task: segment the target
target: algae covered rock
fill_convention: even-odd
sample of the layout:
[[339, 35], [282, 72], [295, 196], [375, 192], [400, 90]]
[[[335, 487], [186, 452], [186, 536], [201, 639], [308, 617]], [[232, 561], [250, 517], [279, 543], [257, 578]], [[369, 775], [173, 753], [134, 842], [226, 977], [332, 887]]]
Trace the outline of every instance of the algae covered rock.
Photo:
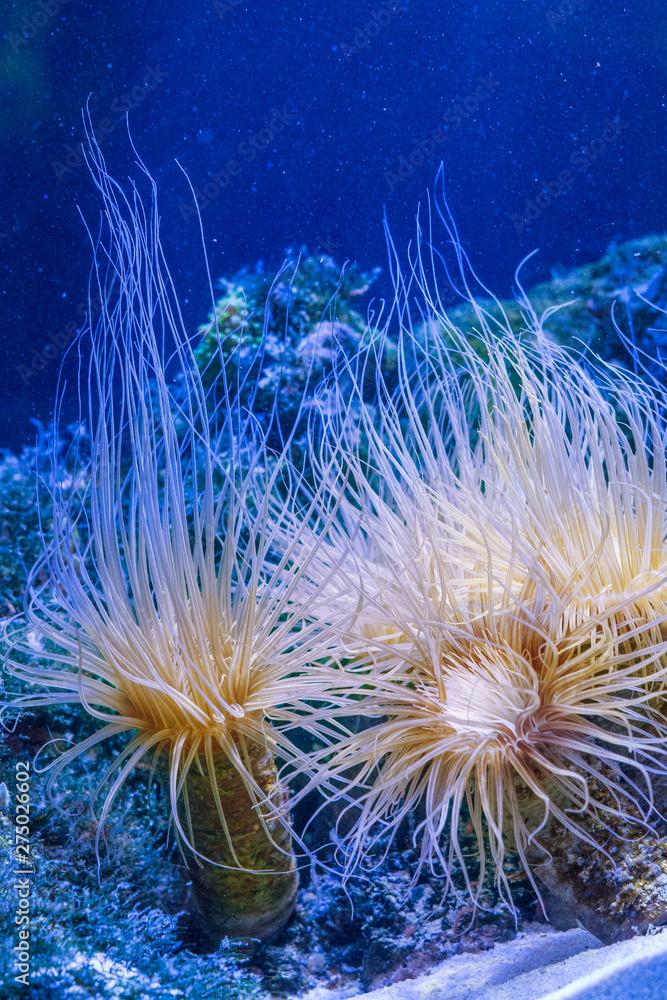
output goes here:
[[[560, 826], [551, 823], [540, 836], [540, 843], [551, 854], [548, 861], [540, 863], [536, 855], [534, 873], [545, 888], [544, 900], [550, 921], [557, 927], [564, 928], [581, 925], [606, 944], [632, 937], [667, 922], [667, 831], [662, 819], [650, 833], [636, 823], [631, 816], [623, 817], [607, 815], [604, 826], [599, 817], [584, 814], [576, 819], [589, 837], [605, 851], [595, 850]], [[657, 805], [664, 803], [664, 788], [658, 788]], [[597, 797], [603, 797], [601, 790], [596, 789]]]
[[[50, 537], [52, 510], [51, 497], [55, 484], [51, 458], [56, 455], [61, 463], [58, 487], [66, 493], [81, 492], [85, 489], [86, 465], [89, 440], [85, 426], [78, 422], [70, 424], [58, 433], [52, 423], [46, 426], [34, 421], [37, 431], [37, 445], [25, 445], [17, 454], [7, 449], [0, 451], [0, 618], [9, 618], [21, 609], [30, 572], [43, 554], [44, 540]], [[72, 458], [75, 454], [81, 458], [81, 468], [77, 470], [73, 467]]]
[[[618, 331], [645, 356], [644, 361], [650, 367], [649, 359], [661, 355], [667, 346], [667, 318], [661, 310], [667, 309], [667, 235], [654, 235], [612, 245], [599, 261], [566, 271], [555, 271], [552, 278], [528, 289], [528, 297], [538, 317], [555, 306], [563, 307], [550, 314], [544, 324], [549, 335], [560, 344], [586, 348], [607, 361], [629, 362], [629, 354]], [[473, 308], [466, 303], [449, 310], [452, 321], [475, 342], [474, 331], [477, 322]], [[525, 326], [521, 307], [513, 300], [503, 300], [501, 304], [513, 328], [519, 333]], [[480, 299], [480, 304], [493, 315], [498, 315], [498, 305], [488, 299]]]
[[[14, 614], [21, 606], [23, 593], [30, 568], [41, 553], [40, 512], [36, 489], [36, 454], [34, 448], [26, 448], [18, 455], [6, 451], [0, 458], [0, 614], [4, 617]], [[48, 518], [48, 512], [45, 508], [41, 513], [43, 518]]]
[[330, 255], [310, 255], [305, 251], [290, 250], [277, 276], [258, 265], [253, 269], [245, 269], [218, 282], [222, 293], [206, 323], [199, 330], [201, 339], [194, 353], [206, 387], [214, 386], [223, 366], [232, 385], [238, 380], [242, 402], [251, 403], [256, 414], [270, 414], [280, 391], [280, 422], [288, 430], [304, 396], [308, 399], [331, 366], [340, 348], [349, 356], [355, 351], [367, 325], [361, 302], [379, 275], [379, 268], [365, 273], [354, 265], [339, 266]]

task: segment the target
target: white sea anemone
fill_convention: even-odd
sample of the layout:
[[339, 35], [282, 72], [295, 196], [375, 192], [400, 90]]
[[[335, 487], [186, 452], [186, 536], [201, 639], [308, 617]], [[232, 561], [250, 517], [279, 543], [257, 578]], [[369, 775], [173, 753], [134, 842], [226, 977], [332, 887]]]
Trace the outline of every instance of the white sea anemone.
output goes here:
[[[555, 347], [525, 300], [525, 329], [517, 334], [498, 302], [491, 311], [468, 294], [476, 319], [475, 331], [458, 330], [431, 286], [420, 254], [406, 283], [397, 277], [398, 385], [392, 393], [377, 375], [373, 401], [366, 399], [365, 372], [382, 370], [383, 337], [346, 370], [356, 387], [355, 408], [332, 381], [325, 411], [324, 443], [315, 457], [331, 491], [345, 489], [338, 517], [304, 578], [323, 620], [334, 609], [348, 653], [349, 696], [356, 712], [374, 724], [322, 753], [319, 785], [338, 789], [348, 802], [339, 825], [348, 873], [371, 860], [379, 842], [390, 843], [403, 820], [413, 817], [420, 861], [441, 867], [450, 886], [458, 867], [475, 899], [490, 857], [502, 895], [511, 897], [504, 861], [511, 850], [531, 878], [542, 830], [552, 822], [604, 852], [588, 831], [592, 820], [609, 830], [622, 817], [641, 834], [651, 827], [653, 775], [664, 773], [665, 726], [660, 704], [667, 671], [665, 427], [660, 397], [622, 371], [590, 371], [576, 354]], [[472, 824], [480, 869], [476, 890], [458, 834], [464, 814]], [[424, 322], [414, 328], [409, 319], [409, 298], [418, 293]], [[467, 262], [455, 241], [465, 283]]]
[[[155, 188], [146, 171], [141, 182], [153, 186], [146, 202], [134, 186], [128, 195], [107, 173], [99, 148], [91, 141], [87, 157], [104, 206], [102, 236], [94, 238], [93, 289], [103, 308], [79, 349], [91, 349], [87, 386], [92, 436], [89, 460], [72, 457], [82, 489], [65, 488], [56, 457], [52, 539], [45, 539], [45, 556], [34, 570], [27, 598], [27, 641], [15, 650], [11, 670], [27, 687], [13, 702], [16, 709], [76, 704], [101, 723], [97, 730], [50, 762], [50, 787], [65, 767], [113, 737], [127, 737], [104, 773], [98, 835], [128, 775], [144, 761], [164, 769], [172, 823], [187, 854], [228, 868], [293, 871], [288, 815], [273, 761], [301, 756], [290, 735], [312, 699], [327, 700], [327, 677], [337, 678], [337, 638], [310, 617], [298, 597], [299, 570], [284, 571], [291, 553], [275, 554], [276, 529], [289, 514], [291, 499], [277, 500], [278, 489], [291, 475], [285, 456], [270, 456], [257, 422], [236, 403], [239, 388], [223, 382], [211, 413], [160, 244]], [[297, 882], [283, 878], [291, 909]], [[318, 736], [322, 728], [312, 715], [303, 722]]]

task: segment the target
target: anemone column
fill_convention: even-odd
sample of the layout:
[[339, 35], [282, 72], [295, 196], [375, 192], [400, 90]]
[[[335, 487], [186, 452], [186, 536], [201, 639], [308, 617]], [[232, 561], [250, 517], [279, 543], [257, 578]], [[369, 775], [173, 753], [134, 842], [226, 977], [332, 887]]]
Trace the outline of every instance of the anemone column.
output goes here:
[[231, 846], [222, 832], [220, 820], [212, 800], [211, 780], [208, 774], [192, 768], [187, 781], [187, 794], [193, 830], [193, 840], [196, 850], [211, 861], [199, 861], [191, 867], [193, 929], [201, 940], [215, 945], [223, 935], [271, 939], [284, 927], [294, 908], [299, 883], [288, 825], [287, 792], [278, 779], [275, 762], [270, 750], [255, 744], [248, 748], [249, 759], [246, 763], [258, 787], [265, 795], [272, 811], [254, 804], [238, 772], [222, 752], [214, 753], [215, 777]]

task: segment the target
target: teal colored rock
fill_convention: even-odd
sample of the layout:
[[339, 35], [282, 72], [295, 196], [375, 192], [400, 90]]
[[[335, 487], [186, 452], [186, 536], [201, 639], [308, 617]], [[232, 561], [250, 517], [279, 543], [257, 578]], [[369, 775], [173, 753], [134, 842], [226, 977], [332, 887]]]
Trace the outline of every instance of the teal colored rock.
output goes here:
[[[647, 356], [645, 363], [667, 349], [667, 318], [661, 310], [667, 309], [667, 234], [644, 237], [611, 246], [599, 261], [564, 272], [555, 270], [552, 279], [528, 288], [528, 297], [537, 316], [556, 306], [563, 306], [545, 320], [545, 329], [557, 343], [586, 348], [607, 361], [618, 361], [625, 365], [633, 363], [621, 337], [625, 337]], [[464, 303], [449, 310], [452, 321], [473, 340], [477, 320], [471, 307]], [[513, 300], [503, 300], [501, 304], [513, 328], [518, 332], [526, 327], [520, 306]], [[493, 315], [500, 314], [497, 305], [487, 298], [479, 301]]]
[[[366, 323], [360, 301], [378, 277], [379, 268], [366, 273], [353, 265], [341, 266], [329, 255], [311, 255], [304, 251], [290, 251], [277, 276], [259, 264], [253, 269], [243, 269], [230, 278], [224, 278], [218, 283], [222, 293], [207, 321], [199, 330], [201, 341], [194, 352], [206, 385], [211, 385], [219, 374], [221, 357], [232, 360], [232, 366], [242, 370], [252, 365], [260, 345], [262, 353], [262, 391], [269, 392], [281, 378], [285, 381], [292, 375], [302, 384], [313, 361], [319, 371], [331, 358], [330, 326], [335, 323], [343, 346], [351, 347], [363, 333]], [[314, 346], [319, 332], [319, 347]]]

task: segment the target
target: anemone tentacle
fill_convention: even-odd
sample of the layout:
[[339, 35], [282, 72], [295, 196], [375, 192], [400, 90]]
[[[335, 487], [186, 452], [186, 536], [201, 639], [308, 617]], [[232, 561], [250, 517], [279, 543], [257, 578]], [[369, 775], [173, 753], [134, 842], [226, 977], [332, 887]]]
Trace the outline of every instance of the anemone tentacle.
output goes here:
[[[276, 527], [291, 514], [288, 454], [271, 455], [266, 442], [269, 431], [238, 403], [239, 387], [228, 383], [223, 363], [214, 401], [204, 388], [161, 246], [155, 184], [142, 163], [140, 183], [150, 190], [146, 199], [135, 184], [126, 192], [110, 175], [91, 133], [86, 156], [104, 207], [100, 235], [91, 235], [94, 254], [90, 299], [102, 303], [98, 321], [91, 319], [78, 347], [90, 360], [83, 392], [92, 433], [89, 458], [72, 454], [75, 489], [54, 453], [53, 535], [31, 577], [26, 600], [27, 637], [14, 649], [11, 670], [28, 688], [14, 700], [14, 709], [77, 703], [104, 725], [97, 733], [50, 762], [53, 777], [93, 747], [122, 734], [128, 739], [103, 776], [99, 831], [130, 773], [146, 760], [163, 771], [172, 824], [184, 852], [198, 864], [260, 875], [277, 870], [283, 877], [288, 915], [297, 889], [289, 818], [274, 762], [302, 756], [291, 735], [300, 718], [312, 733], [326, 739], [326, 725], [304, 709], [315, 698], [326, 699], [330, 679], [338, 679], [336, 638], [308, 615], [298, 596], [298, 572], [284, 572], [290, 549], [281, 554], [275, 546]], [[271, 849], [247, 851], [243, 822], [265, 839]], [[205, 833], [197, 844], [202, 808], [208, 811]], [[195, 799], [200, 816], [191, 815]]]
[[[511, 904], [511, 887], [503, 864], [513, 851], [533, 882], [537, 856], [548, 857], [547, 828], [554, 823], [604, 854], [605, 846], [590, 831], [590, 822], [613, 834], [622, 818], [641, 836], [653, 828], [655, 776], [665, 776], [667, 735], [663, 710], [667, 667], [667, 497], [664, 401], [660, 393], [622, 370], [602, 369], [549, 342], [544, 323], [524, 300], [525, 331], [516, 335], [497, 300], [493, 312], [475, 300], [473, 275], [454, 228], [450, 229], [465, 298], [475, 308], [476, 330], [462, 332], [451, 322], [433, 275], [439, 255], [420, 234], [407, 277], [394, 259], [396, 301], [391, 312], [398, 325], [396, 389], [384, 383], [379, 357], [389, 347], [386, 330], [357, 359], [341, 361], [354, 388], [354, 406], [331, 379], [321, 408], [323, 425], [313, 461], [331, 492], [345, 490], [325, 541], [302, 581], [321, 620], [335, 621], [348, 654], [349, 697], [370, 726], [322, 750], [314, 783], [346, 798], [339, 834], [347, 872], [377, 862], [376, 848], [388, 844], [406, 818], [422, 815], [414, 830], [421, 864], [439, 865], [450, 888], [457, 866], [476, 903], [489, 859], [501, 892]], [[460, 839], [459, 822], [465, 813], [471, 823], [480, 865], [476, 889]], [[307, 552], [316, 539], [303, 530], [298, 541]], [[368, 371], [376, 373], [372, 395], [367, 392]]]

